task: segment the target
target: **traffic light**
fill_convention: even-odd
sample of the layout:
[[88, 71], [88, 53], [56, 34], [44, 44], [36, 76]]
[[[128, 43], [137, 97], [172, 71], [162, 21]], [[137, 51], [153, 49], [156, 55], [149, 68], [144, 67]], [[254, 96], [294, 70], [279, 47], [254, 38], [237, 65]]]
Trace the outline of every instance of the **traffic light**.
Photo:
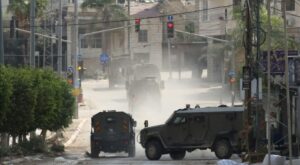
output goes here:
[[295, 76], [295, 81], [296, 85], [300, 85], [300, 60], [299, 59], [295, 60], [294, 66], [295, 65], [294, 69], [296, 70], [294, 70]]
[[140, 25], [141, 19], [135, 19], [135, 31], [138, 32], [140, 31]]
[[18, 33], [17, 33], [16, 29], [18, 26], [18, 19], [17, 21], [13, 15], [12, 18], [10, 21], [10, 38], [17, 38], [18, 37]]
[[170, 22], [167, 22], [167, 37], [169, 38], [173, 38], [174, 36], [174, 23], [172, 21], [168, 21]]

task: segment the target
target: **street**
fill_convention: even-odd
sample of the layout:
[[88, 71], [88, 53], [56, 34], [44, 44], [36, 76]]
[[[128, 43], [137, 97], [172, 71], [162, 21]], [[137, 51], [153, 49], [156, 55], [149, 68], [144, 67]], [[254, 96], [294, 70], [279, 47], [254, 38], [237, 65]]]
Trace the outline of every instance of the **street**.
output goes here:
[[[139, 143], [139, 132], [143, 127], [145, 119], [149, 121], [149, 126], [152, 126], [165, 123], [168, 118], [175, 110], [185, 108], [186, 104], [190, 104], [193, 107], [198, 104], [200, 107], [215, 106], [222, 104], [230, 105], [231, 98], [228, 90], [223, 90], [221, 84], [217, 83], [211, 83], [201, 79], [191, 79], [191, 73], [187, 72], [182, 74], [182, 79], [179, 80], [176, 74], [170, 79], [167, 73], [162, 73], [162, 78], [164, 81], [165, 87], [161, 91], [162, 106], [161, 110], [151, 109], [151, 105], [145, 105], [145, 108], [140, 109], [136, 112], [128, 112], [128, 104], [125, 87], [123, 86], [117, 86], [114, 88], [108, 88], [108, 80], [94, 80], [90, 79], [82, 81], [82, 87], [84, 100], [84, 104], [79, 104], [79, 119], [73, 119], [73, 123], [69, 127], [64, 129], [64, 138], [63, 143], [65, 146], [65, 152], [60, 155], [41, 155], [27, 156], [23, 158], [9, 158], [3, 163], [6, 164], [67, 164], [128, 164], [181, 164], [185, 165], [202, 164], [215, 164], [218, 160], [213, 152], [209, 150], [197, 150], [190, 153], [188, 152], [183, 160], [178, 161], [172, 160], [168, 154], [162, 156], [159, 161], [150, 161], [146, 158], [144, 150]], [[133, 158], [128, 158], [126, 153], [106, 153], [100, 152], [99, 158], [93, 159], [89, 157], [90, 145], [91, 117], [95, 114], [103, 110], [107, 111], [110, 110], [123, 111], [132, 114], [137, 123], [135, 130], [136, 136], [136, 156]], [[232, 160], [240, 161], [238, 155], [233, 155]]]
[[[126, 91], [123, 86], [117, 87], [113, 89], [108, 89], [108, 80], [86, 80], [82, 83], [85, 105], [80, 107], [79, 117], [84, 124], [74, 142], [67, 147], [65, 153], [62, 157], [52, 158], [46, 158], [41, 161], [34, 161], [35, 163], [42, 164], [125, 164], [175, 164], [189, 165], [198, 164], [216, 164], [217, 159], [212, 151], [208, 150], [197, 150], [187, 154], [184, 160], [180, 161], [175, 161], [170, 158], [169, 155], [163, 155], [159, 161], [148, 161], [145, 155], [144, 150], [138, 142], [136, 142], [136, 156], [133, 158], [127, 158], [127, 153], [100, 153], [100, 157], [96, 159], [92, 159], [86, 156], [86, 152], [90, 152], [90, 118], [99, 111], [106, 110], [115, 110], [128, 112], [128, 106], [126, 98]], [[191, 104], [192, 107], [198, 104], [202, 107], [209, 106], [216, 106], [220, 104], [220, 100], [222, 100], [224, 104], [230, 105], [230, 96], [228, 92], [222, 92], [222, 87], [218, 84], [210, 83], [197, 79], [198, 80], [193, 80], [186, 78], [179, 80], [175, 78], [171, 80], [165, 79], [165, 89], [162, 90], [162, 108], [161, 112], [154, 111], [152, 112], [136, 112], [133, 116], [137, 122], [136, 133], [136, 140], [138, 141], [139, 132], [143, 126], [144, 120], [149, 120], [149, 126], [151, 126], [164, 123], [174, 110], [185, 107], [186, 104]], [[232, 159], [239, 161], [238, 155], [233, 155]]]

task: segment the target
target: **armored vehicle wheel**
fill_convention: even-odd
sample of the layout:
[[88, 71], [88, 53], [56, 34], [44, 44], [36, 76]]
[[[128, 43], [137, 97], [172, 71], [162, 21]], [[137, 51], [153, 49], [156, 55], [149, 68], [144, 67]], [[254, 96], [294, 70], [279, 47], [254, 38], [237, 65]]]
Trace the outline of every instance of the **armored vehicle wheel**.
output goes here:
[[149, 160], [159, 160], [162, 154], [162, 147], [160, 143], [161, 142], [155, 141], [150, 141], [146, 144], [145, 151], [146, 155]]
[[135, 140], [133, 140], [131, 145], [129, 146], [128, 155], [130, 157], [135, 157]]
[[135, 157], [135, 146], [131, 146], [129, 149], [128, 156], [131, 157]]
[[90, 142], [91, 148], [91, 157], [93, 158], [97, 158], [98, 156], [100, 151], [98, 147], [97, 149], [97, 147], [94, 141], [93, 142], [93, 137], [91, 137], [91, 144]]
[[216, 141], [214, 145], [214, 151], [216, 156], [220, 159], [229, 159], [232, 155], [232, 148], [228, 140], [224, 139], [219, 139], [221, 140]]
[[93, 148], [91, 150], [91, 157], [93, 158], [97, 158], [99, 156], [99, 152], [101, 151], [97, 150], [99, 149]]
[[182, 160], [185, 156], [186, 152], [184, 151], [174, 151], [170, 152], [170, 157], [174, 160]]

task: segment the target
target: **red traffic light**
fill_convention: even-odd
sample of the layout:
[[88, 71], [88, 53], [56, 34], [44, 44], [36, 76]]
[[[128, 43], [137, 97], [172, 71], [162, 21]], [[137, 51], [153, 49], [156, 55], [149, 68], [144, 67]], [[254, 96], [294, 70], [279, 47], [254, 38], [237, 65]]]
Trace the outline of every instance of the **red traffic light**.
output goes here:
[[168, 28], [170, 29], [174, 28], [174, 23], [172, 22], [168, 22], [167, 25]]
[[135, 19], [135, 24], [140, 24], [141, 20], [142, 19]]

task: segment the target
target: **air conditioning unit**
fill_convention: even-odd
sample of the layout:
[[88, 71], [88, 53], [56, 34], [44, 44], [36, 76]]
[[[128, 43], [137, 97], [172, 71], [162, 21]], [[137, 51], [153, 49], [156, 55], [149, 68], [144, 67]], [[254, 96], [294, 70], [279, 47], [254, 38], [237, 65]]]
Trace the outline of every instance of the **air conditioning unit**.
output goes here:
[[287, 26], [292, 27], [295, 25], [295, 19], [291, 17], [289, 18], [287, 18]]

